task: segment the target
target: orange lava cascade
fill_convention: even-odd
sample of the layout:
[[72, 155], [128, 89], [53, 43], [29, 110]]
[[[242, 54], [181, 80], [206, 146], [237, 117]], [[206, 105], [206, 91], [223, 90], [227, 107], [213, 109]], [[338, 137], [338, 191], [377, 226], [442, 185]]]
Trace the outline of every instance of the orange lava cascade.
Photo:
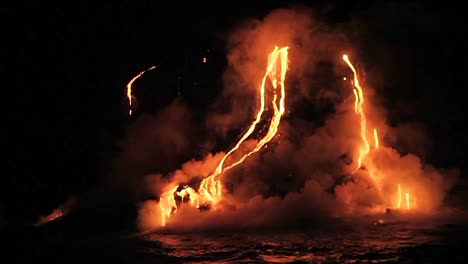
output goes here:
[[[219, 176], [228, 170], [240, 164], [252, 154], [257, 152], [276, 135], [281, 118], [285, 111], [285, 81], [288, 64], [288, 47], [279, 48], [275, 47], [268, 57], [267, 68], [259, 88], [260, 98], [260, 106], [255, 118], [247, 130], [233, 148], [228, 151], [221, 159], [213, 174], [203, 179], [197, 192], [190, 187], [184, 186], [182, 190], [176, 193], [178, 186], [162, 195], [159, 204], [163, 214], [163, 227], [166, 223], [167, 218], [175, 211], [177, 207], [174, 195], [177, 195], [183, 199], [188, 195], [190, 200], [190, 204], [198, 208], [204, 204], [216, 205], [222, 198], [222, 185]], [[273, 113], [268, 131], [264, 137], [258, 141], [254, 149], [245, 154], [236, 161], [225, 167], [225, 162], [228, 157], [239, 148], [244, 141], [254, 132], [257, 125], [261, 120], [265, 109], [265, 88], [267, 81], [269, 77], [274, 92], [272, 101]]]
[[[203, 195], [207, 200], [214, 204], [218, 202], [221, 197], [221, 184], [217, 176], [241, 163], [248, 157], [259, 150], [274, 137], [277, 131], [281, 118], [285, 111], [285, 90], [284, 81], [286, 76], [287, 64], [288, 48], [286, 47], [281, 48], [275, 47], [275, 50], [268, 56], [268, 65], [260, 87], [260, 108], [257, 113], [256, 118], [247, 131], [239, 141], [221, 160], [214, 173], [202, 181], [198, 192]], [[260, 122], [265, 106], [265, 85], [268, 77], [270, 78], [272, 85], [275, 90], [280, 86], [280, 98], [278, 103], [276, 92], [274, 95], [272, 102], [274, 113], [267, 134], [259, 141], [254, 149], [242, 156], [239, 160], [224, 168], [223, 169], [224, 163], [228, 156], [238, 149], [243, 142], [248, 138], [255, 129], [256, 125]], [[280, 65], [280, 71], [276, 68]]]
[[130, 107], [129, 111], [129, 115], [133, 114], [132, 113], [132, 109], [131, 109], [133, 101], [132, 98], [132, 84], [146, 72], [152, 70], [156, 68], [156, 66], [152, 66], [146, 70], [142, 71], [137, 75], [131, 79], [128, 83], [126, 87], [127, 89], [127, 96], [129, 103], [129, 107]]
[[[369, 140], [367, 139], [366, 116], [363, 109], [364, 99], [364, 94], [360, 85], [356, 70], [346, 54], [344, 54], [343, 59], [349, 67], [353, 72], [354, 76], [352, 83], [354, 86], [353, 91], [355, 99], [354, 108], [354, 112], [360, 116], [361, 122], [360, 126], [361, 128], [361, 136], [364, 146], [362, 146], [359, 152], [358, 165], [353, 174], [361, 167], [363, 160], [370, 150]], [[403, 195], [401, 186], [402, 185], [398, 184], [397, 199], [396, 206], [399, 210], [402, 206]], [[406, 202], [406, 209], [408, 210], [412, 208], [412, 202], [417, 199], [413, 197], [407, 192], [404, 193], [404, 198]], [[369, 175], [372, 179], [377, 185], [377, 186], [380, 191], [380, 184], [378, 183], [374, 173], [375, 172], [373, 168], [368, 168]], [[374, 146], [377, 150], [379, 147], [379, 139], [376, 127], [373, 131], [374, 137]]]
[[397, 204], [397, 208], [400, 208], [401, 206], [401, 186], [402, 185], [398, 184], [398, 197]]
[[409, 211], [410, 207], [410, 197], [409, 193], [406, 193], [405, 195], [406, 199], [407, 208]]
[[356, 70], [352, 63], [349, 61], [348, 55], [344, 54], [342, 57], [349, 67], [353, 72], [354, 76], [353, 84], [355, 88], [353, 90], [356, 99], [355, 104], [355, 112], [359, 114], [360, 116], [361, 137], [363, 141], [364, 146], [360, 149], [358, 161], [358, 165], [355, 171], [356, 171], [361, 167], [363, 158], [368, 154], [370, 150], [370, 146], [367, 138], [366, 123], [366, 117], [363, 109], [364, 99], [363, 91], [361, 86], [360, 86]]
[[175, 199], [173, 194], [177, 190], [179, 186], [176, 186], [171, 188], [166, 192], [162, 194], [159, 202], [159, 206], [162, 212], [162, 223], [163, 227], [166, 223], [168, 217], [169, 218], [172, 214], [176, 212], [177, 208]]
[[[361, 168], [363, 160], [370, 151], [370, 146], [369, 141], [367, 137], [366, 118], [363, 108], [364, 100], [364, 96], [362, 88], [360, 85], [356, 69], [350, 61], [348, 55], [344, 54], [342, 57], [352, 71], [354, 75], [353, 81], [351, 81], [354, 87], [353, 91], [355, 98], [354, 110], [356, 114], [359, 114], [360, 118], [360, 131], [361, 137], [363, 144], [360, 149], [359, 154], [358, 161], [358, 165], [353, 173], [354, 173]], [[406, 209], [409, 210], [415, 207], [416, 202], [416, 198], [412, 196], [409, 192], [402, 192], [402, 187], [400, 183], [398, 185], [396, 206], [399, 210], [402, 206], [403, 199], [405, 199], [406, 205]], [[377, 182], [377, 179], [375, 175], [375, 168], [370, 167], [372, 168], [368, 168], [369, 175], [373, 180], [376, 184], [378, 189], [380, 190], [380, 182]], [[375, 127], [373, 130], [374, 141], [374, 145], [375, 149], [379, 149], [379, 140], [377, 130]]]
[[[411, 196], [409, 192], [405, 192], [404, 197], [406, 204], [406, 209], [409, 210], [415, 207], [416, 207], [416, 198], [412, 196]], [[401, 209], [401, 205], [403, 197], [401, 188], [401, 184], [398, 184], [398, 191], [397, 204], [397, 208], [400, 209]]]
[[[360, 169], [364, 159], [369, 152], [370, 148], [369, 141], [367, 137], [366, 116], [363, 109], [364, 99], [364, 94], [360, 85], [356, 70], [346, 54], [344, 54], [343, 59], [352, 71], [354, 75], [354, 79], [350, 82], [354, 85], [353, 91], [355, 99], [354, 106], [354, 112], [360, 116], [360, 121], [361, 137], [363, 144], [359, 150], [358, 165], [353, 174]], [[395, 206], [399, 209], [403, 207], [402, 203], [405, 202], [406, 204], [407, 211], [416, 207], [416, 198], [408, 192], [401, 189], [403, 189], [401, 184], [398, 184]], [[381, 190], [382, 185], [381, 178], [376, 178], [377, 173], [378, 169], [370, 165], [367, 169], [369, 173], [369, 177], [373, 180], [376, 185], [379, 195], [382, 195]], [[379, 138], [375, 127], [373, 131], [374, 139], [374, 145], [375, 149], [379, 149]], [[345, 78], [342, 79], [346, 80]]]
[[375, 148], [378, 149], [379, 145], [379, 141], [377, 131], [374, 127], [374, 140]]

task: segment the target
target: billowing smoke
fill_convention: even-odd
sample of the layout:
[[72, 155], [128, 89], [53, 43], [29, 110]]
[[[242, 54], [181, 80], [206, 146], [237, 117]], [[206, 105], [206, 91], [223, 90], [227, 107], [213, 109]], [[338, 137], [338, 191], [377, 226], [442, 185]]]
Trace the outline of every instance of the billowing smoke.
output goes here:
[[113, 162], [113, 166], [110, 176], [109, 182], [119, 191], [130, 192], [137, 198], [147, 193], [146, 175], [156, 171], [166, 173], [177, 168], [184, 159], [186, 154], [190, 151], [190, 144], [194, 126], [190, 110], [181, 100], [177, 98], [165, 108], [155, 115], [151, 115], [141, 114], [138, 118], [128, 129], [128, 135], [126, 139], [122, 144], [122, 151]]
[[[227, 55], [228, 63], [224, 76], [224, 89], [218, 99], [214, 104], [213, 111], [219, 111], [219, 106], [229, 104], [229, 112], [224, 111], [207, 116], [207, 126], [224, 132], [237, 129], [251, 120], [246, 119], [258, 105], [257, 101], [259, 84], [264, 73], [267, 56], [275, 46], [290, 46], [290, 60], [294, 62], [290, 67], [289, 79], [295, 80], [288, 94], [289, 105], [296, 100], [310, 99], [318, 93], [323, 93], [322, 96], [333, 96], [334, 91], [325, 88], [313, 90], [308, 88], [314, 80], [313, 74], [318, 62], [324, 60], [335, 60], [339, 55], [338, 50], [344, 46], [345, 36], [335, 32], [311, 18], [311, 12], [307, 10], [286, 10], [280, 9], [273, 12], [261, 20], [254, 19], [243, 22], [231, 35], [227, 41], [228, 51]], [[314, 49], [321, 52], [310, 52]], [[321, 84], [329, 85], [325, 81]]]
[[[372, 77], [365, 74], [366, 69], [361, 67], [358, 56], [354, 54], [353, 44], [346, 39], [346, 33], [327, 26], [314, 18], [311, 12], [305, 10], [282, 9], [273, 11], [263, 19], [246, 21], [235, 30], [228, 41], [228, 64], [224, 77], [225, 85], [222, 93], [213, 105], [213, 111], [205, 118], [207, 127], [224, 137], [247, 126], [257, 106], [258, 86], [265, 68], [267, 54], [276, 46], [290, 46], [290, 63], [287, 81], [286, 115], [283, 119], [276, 137], [265, 149], [252, 156], [239, 166], [222, 175], [224, 198], [215, 208], [201, 210], [191, 206], [185, 201], [179, 201], [179, 206], [164, 228], [176, 230], [186, 230], [228, 228], [247, 228], [322, 222], [331, 218], [372, 214], [387, 209], [416, 210], [421, 213], [436, 213], [443, 204], [445, 196], [457, 180], [457, 170], [440, 170], [424, 162], [422, 155], [426, 152], [428, 139], [418, 125], [408, 124], [391, 127], [387, 125], [387, 111], [378, 104], [380, 94], [376, 93], [371, 81]], [[197, 190], [200, 180], [213, 172], [223, 153], [209, 154], [204, 159], [187, 161], [173, 173], [150, 174], [146, 176], [145, 185], [155, 198], [142, 203], [139, 215], [140, 228], [144, 230], [160, 228], [162, 223], [158, 199], [161, 194], [178, 185], [189, 185]], [[358, 169], [357, 164], [363, 142], [359, 115], [355, 111], [355, 98], [352, 84], [353, 74], [340, 57], [345, 51], [355, 63], [364, 92], [367, 133], [371, 148]], [[160, 126], [163, 132], [155, 137], [167, 136], [179, 145], [178, 151], [185, 151], [185, 132], [173, 132], [173, 127]], [[171, 113], [167, 112], [166, 118], [175, 118], [177, 125], [186, 121]], [[375, 147], [373, 129], [378, 130], [379, 148]], [[167, 144], [161, 146], [161, 151], [174, 150], [174, 146]], [[159, 164], [160, 160], [149, 157], [144, 162]], [[246, 144], [252, 144], [256, 139], [250, 139]], [[173, 157], [168, 155], [166, 163]]]

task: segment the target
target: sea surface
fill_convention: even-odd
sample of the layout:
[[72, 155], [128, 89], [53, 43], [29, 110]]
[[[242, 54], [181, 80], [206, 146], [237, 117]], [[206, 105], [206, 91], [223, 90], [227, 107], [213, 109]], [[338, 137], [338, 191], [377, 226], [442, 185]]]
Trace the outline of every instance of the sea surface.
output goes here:
[[203, 231], [195, 233], [154, 232], [145, 234], [83, 235], [70, 236], [56, 229], [28, 230], [19, 231], [16, 236], [8, 238], [9, 246], [3, 247], [6, 254], [10, 253], [14, 260], [7, 263], [27, 263], [45, 261], [49, 263], [260, 263], [464, 263], [468, 252], [468, 226], [464, 219], [436, 219], [430, 218], [407, 219], [403, 217], [390, 219], [384, 218], [350, 219], [335, 226], [331, 225], [323, 229], [319, 227], [309, 228], [282, 229], [265, 231]]

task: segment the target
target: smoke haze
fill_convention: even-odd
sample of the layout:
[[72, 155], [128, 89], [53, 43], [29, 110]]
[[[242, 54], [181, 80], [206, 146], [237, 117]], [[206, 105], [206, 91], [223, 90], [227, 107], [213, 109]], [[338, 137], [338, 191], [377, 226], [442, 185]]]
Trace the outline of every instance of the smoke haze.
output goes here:
[[[331, 27], [317, 20], [310, 9], [276, 9], [262, 19], [252, 19], [245, 21], [234, 30], [227, 41], [227, 67], [223, 76], [224, 89], [212, 104], [203, 124], [191, 122], [190, 109], [176, 100], [155, 117], [140, 117], [128, 132], [128, 143], [118, 160], [115, 174], [124, 186], [153, 197], [140, 205], [139, 226], [142, 231], [161, 227], [161, 213], [157, 200], [161, 194], [177, 185], [189, 184], [196, 190], [201, 179], [211, 174], [224, 153], [206, 153], [205, 158], [186, 161], [179, 167], [180, 160], [199, 146], [213, 146], [217, 144], [206, 138], [193, 138], [191, 131], [206, 130], [218, 137], [236, 141], [231, 135], [246, 128], [257, 108], [258, 87], [264, 72], [267, 55], [276, 46], [290, 46], [290, 61], [286, 84], [286, 115], [281, 122], [278, 134], [266, 148], [250, 157], [242, 164], [221, 176], [224, 188], [222, 201], [210, 210], [199, 210], [181, 201], [176, 213], [168, 221], [167, 229], [183, 230], [260, 227], [319, 221], [332, 218], [370, 214], [397, 207], [399, 185], [403, 193], [411, 195], [411, 204], [423, 213], [433, 213], [442, 208], [446, 194], [456, 184], [458, 170], [440, 170], [425, 162], [425, 155], [430, 150], [430, 141], [423, 126], [417, 123], [402, 123], [392, 127], [388, 125], [387, 111], [393, 111], [382, 107], [382, 90], [372, 86], [381, 80], [377, 67], [368, 71], [360, 61], [359, 54], [366, 53], [349, 40], [343, 26]], [[380, 148], [371, 150], [363, 162], [362, 168], [354, 172], [362, 143], [359, 117], [354, 111], [355, 99], [350, 81], [354, 76], [341, 57], [342, 53], [347, 53], [356, 66], [364, 93], [368, 137], [373, 140], [371, 132], [374, 127], [379, 132]], [[254, 145], [256, 139], [249, 139], [243, 146]]]

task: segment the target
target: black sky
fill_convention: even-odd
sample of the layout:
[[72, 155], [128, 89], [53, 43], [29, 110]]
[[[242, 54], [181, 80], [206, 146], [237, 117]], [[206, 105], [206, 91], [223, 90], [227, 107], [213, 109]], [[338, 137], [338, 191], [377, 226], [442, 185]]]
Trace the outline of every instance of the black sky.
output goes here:
[[[87, 4], [80, 2], [54, 5], [41, 3], [7, 4], [1, 10], [2, 47], [1, 53], [3, 128], [4, 171], [1, 184], [0, 214], [13, 219], [29, 219], [57, 205], [69, 195], [84, 192], [99, 182], [105, 172], [104, 161], [113, 155], [115, 142], [122, 137], [128, 120], [124, 87], [130, 78], [141, 70], [153, 65], [163, 65], [160, 71], [148, 74], [147, 86], [159, 85], [158, 96], [142, 89], [146, 101], [141, 102], [143, 111], [156, 112], [177, 96], [176, 79], [181, 73], [190, 85], [195, 72], [202, 81], [212, 82], [214, 88], [205, 92], [212, 97], [219, 91], [216, 81], [224, 67], [225, 53], [223, 40], [231, 27], [246, 17], [262, 17], [275, 7], [285, 7], [292, 3], [306, 3], [315, 9], [321, 19], [333, 25], [358, 23], [360, 32], [350, 32], [350, 38], [363, 48], [363, 63], [375, 67], [381, 64], [386, 81], [377, 90], [387, 95], [385, 102], [392, 122], [417, 121], [427, 126], [432, 142], [431, 160], [437, 166], [466, 168], [463, 162], [466, 130], [466, 118], [464, 113], [466, 80], [468, 73], [465, 51], [467, 32], [464, 28], [462, 7], [446, 3], [430, 4], [423, 1], [406, 4], [372, 1], [347, 1], [345, 5], [336, 1], [249, 1], [244, 4], [226, 2], [197, 4], [179, 3], [164, 5], [157, 1], [140, 2], [126, 1]], [[182, 87], [184, 98], [195, 108], [206, 103], [185, 83]], [[183, 68], [187, 60], [198, 60], [203, 56], [211, 56], [214, 62], [210, 69], [196, 67]]]

